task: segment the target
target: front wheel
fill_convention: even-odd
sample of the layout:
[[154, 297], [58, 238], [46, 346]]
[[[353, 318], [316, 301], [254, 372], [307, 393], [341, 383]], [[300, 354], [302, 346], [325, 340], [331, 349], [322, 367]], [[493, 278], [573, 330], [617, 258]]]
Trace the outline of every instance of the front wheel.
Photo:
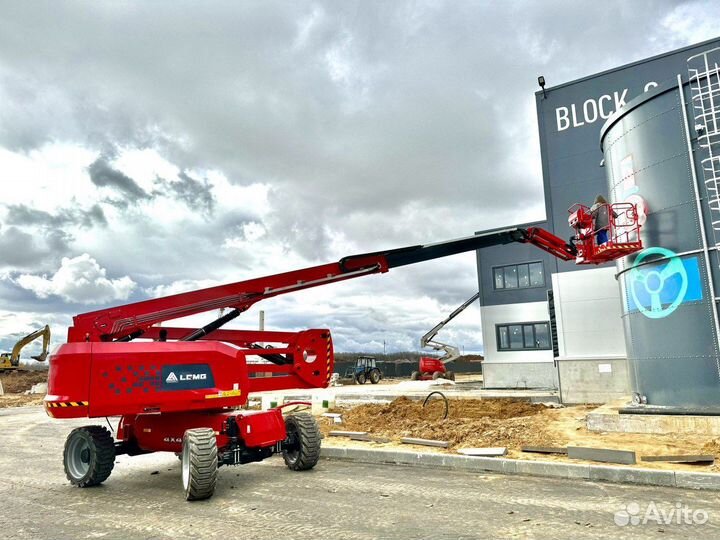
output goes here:
[[318, 462], [320, 455], [321, 440], [319, 428], [313, 416], [305, 412], [287, 416], [285, 420], [287, 435], [282, 452], [284, 460], [288, 468], [295, 471], [311, 470]]
[[365, 384], [365, 383], [367, 379], [366, 375], [364, 372], [360, 372], [362, 373], [357, 374], [356, 379], [357, 383], [360, 384]]
[[455, 381], [455, 373], [452, 371], [447, 371], [445, 375], [445, 378], [449, 380]]
[[65, 474], [72, 484], [83, 488], [100, 484], [109, 477], [113, 468], [115, 459], [115, 450], [113, 437], [104, 426], [85, 426], [73, 430], [68, 436], [65, 444], [63, 456]]
[[185, 493], [185, 497], [187, 501], [206, 499], [212, 496], [216, 485], [218, 466], [217, 444], [214, 430], [210, 428], [196, 428], [186, 430], [183, 437], [181, 458], [182, 470], [182, 480]]

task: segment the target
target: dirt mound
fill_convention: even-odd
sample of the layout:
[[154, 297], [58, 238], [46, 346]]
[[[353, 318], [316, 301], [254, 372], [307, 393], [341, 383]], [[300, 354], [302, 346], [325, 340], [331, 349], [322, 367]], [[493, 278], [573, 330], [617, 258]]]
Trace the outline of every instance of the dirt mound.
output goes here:
[[362, 405], [343, 412], [343, 429], [354, 431], [367, 431], [371, 433], [391, 437], [412, 437], [444, 440], [449, 442], [451, 447], [472, 446], [517, 446], [522, 444], [549, 445], [554, 442], [545, 429], [546, 422], [537, 414], [547, 409], [543, 405], [507, 399], [469, 400], [450, 400], [448, 418], [444, 419], [444, 403], [442, 399], [430, 401], [424, 409], [421, 402], [413, 401], [405, 397], [401, 397], [386, 405]]
[[711, 454], [716, 456], [720, 456], [720, 438], [715, 438], [705, 443], [701, 448], [702, 452], [707, 454]]
[[48, 370], [35, 370], [31, 371], [19, 370], [0, 374], [0, 379], [5, 393], [22, 393], [29, 389], [35, 384], [47, 381]]
[[13, 395], [8, 395], [0, 396], [0, 408], [17, 407], [35, 405], [42, 405], [43, 401], [43, 396], [37, 395], [29, 395], [15, 394]]

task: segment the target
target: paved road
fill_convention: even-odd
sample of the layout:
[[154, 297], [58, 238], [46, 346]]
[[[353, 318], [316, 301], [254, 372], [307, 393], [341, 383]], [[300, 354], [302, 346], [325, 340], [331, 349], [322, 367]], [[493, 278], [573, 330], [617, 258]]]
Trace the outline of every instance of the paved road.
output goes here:
[[[720, 538], [720, 513], [717, 494], [708, 492], [496, 475], [323, 461], [312, 471], [301, 473], [288, 471], [278, 457], [259, 464], [221, 469], [216, 495], [209, 501], [186, 503], [182, 497], [178, 461], [171, 453], [130, 458], [120, 455], [112, 475], [103, 487], [84, 489], [72, 488], [65, 479], [60, 458], [65, 437], [71, 428], [87, 422], [50, 420], [39, 408], [0, 409], [0, 537], [12, 539], [66, 539], [97, 538], [126, 539], [237, 538], [256, 539], [345, 539], [594, 538]], [[659, 510], [650, 517], [674, 510], [677, 503], [708, 512], [709, 521], [703, 525], [615, 525], [614, 514], [635, 502], [642, 518], [651, 502]]]

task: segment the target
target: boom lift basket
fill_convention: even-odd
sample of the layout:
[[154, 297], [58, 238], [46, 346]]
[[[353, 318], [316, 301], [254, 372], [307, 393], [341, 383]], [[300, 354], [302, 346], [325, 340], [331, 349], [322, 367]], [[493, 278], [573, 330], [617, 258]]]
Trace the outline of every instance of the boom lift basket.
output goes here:
[[[634, 204], [624, 202], [620, 203], [609, 203], [601, 205], [595, 214], [606, 210], [608, 217], [608, 226], [599, 228], [595, 227], [595, 220], [590, 208], [581, 204], [574, 204], [569, 210], [568, 224], [576, 230], [576, 235], [572, 242], [577, 250], [576, 264], [600, 264], [612, 261], [639, 251], [643, 248], [640, 236], [640, 227], [637, 210]], [[607, 231], [607, 241], [603, 243], [597, 242], [600, 231]]]

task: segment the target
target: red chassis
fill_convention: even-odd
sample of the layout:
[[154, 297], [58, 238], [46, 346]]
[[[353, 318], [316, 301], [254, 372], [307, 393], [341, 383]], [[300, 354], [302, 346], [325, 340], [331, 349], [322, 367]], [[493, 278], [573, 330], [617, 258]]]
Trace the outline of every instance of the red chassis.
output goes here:
[[428, 380], [440, 378], [448, 378], [454, 381], [454, 373], [448, 371], [445, 364], [439, 358], [433, 357], [420, 357], [419, 362], [419, 370], [416, 374], [416, 380]]
[[[65, 444], [64, 458], [66, 474], [71, 483], [83, 487], [99, 484], [110, 476], [116, 454], [123, 453], [131, 455], [159, 451], [181, 452], [184, 493], [188, 500], [206, 498], [213, 494], [218, 466], [259, 461], [281, 451], [288, 467], [296, 471], [312, 468], [319, 458], [320, 434], [312, 415], [302, 414], [283, 416], [279, 408], [258, 412], [236, 410], [246, 403], [250, 392], [296, 388], [322, 388], [328, 385], [334, 362], [330, 330], [308, 330], [295, 333], [222, 330], [222, 326], [265, 298], [376, 273], [383, 273], [393, 268], [487, 247], [517, 242], [530, 243], [564, 260], [576, 259], [577, 249], [551, 233], [538, 228], [512, 228], [444, 242], [347, 257], [338, 262], [77, 315], [68, 331], [68, 343], [58, 348], [51, 357], [46, 411], [54, 418], [121, 416], [115, 440], [105, 427], [89, 426], [72, 430]], [[232, 308], [228, 313], [199, 329], [159, 326], [167, 321], [223, 308]], [[270, 362], [262, 364], [248, 362], [248, 356], [258, 356]], [[583, 264], [594, 262], [585, 256]]]

